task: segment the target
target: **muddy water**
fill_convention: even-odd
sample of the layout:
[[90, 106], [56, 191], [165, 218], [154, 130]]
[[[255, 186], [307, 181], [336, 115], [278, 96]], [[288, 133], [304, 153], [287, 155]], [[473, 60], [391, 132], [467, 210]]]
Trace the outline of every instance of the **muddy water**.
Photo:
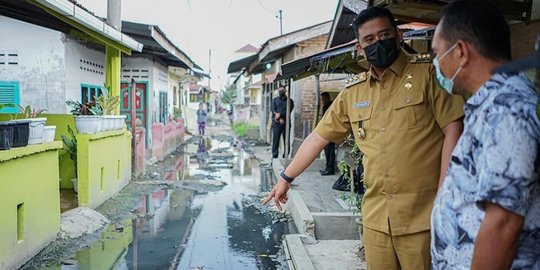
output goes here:
[[[48, 269], [229, 269], [286, 269], [283, 257], [279, 251], [281, 245], [282, 235], [293, 229], [289, 222], [277, 222], [260, 206], [258, 194], [270, 185], [264, 172], [249, 155], [229, 142], [206, 138], [196, 140], [178, 153], [150, 169], [150, 173], [154, 179], [170, 181], [173, 185], [167, 188], [162, 188], [140, 197], [140, 202], [134, 210], [138, 217], [109, 226], [93, 245], [77, 252], [75, 258], [64, 260], [60, 268], [53, 267]], [[202, 181], [211, 185], [192, 185], [198, 181]]]

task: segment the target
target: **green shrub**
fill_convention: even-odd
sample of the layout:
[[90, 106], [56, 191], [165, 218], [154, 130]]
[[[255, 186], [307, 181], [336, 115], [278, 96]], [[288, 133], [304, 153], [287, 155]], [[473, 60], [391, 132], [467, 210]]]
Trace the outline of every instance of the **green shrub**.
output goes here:
[[243, 137], [247, 136], [247, 131], [249, 127], [248, 123], [242, 122], [238, 122], [240, 123], [234, 123], [233, 126], [233, 132], [239, 137]]

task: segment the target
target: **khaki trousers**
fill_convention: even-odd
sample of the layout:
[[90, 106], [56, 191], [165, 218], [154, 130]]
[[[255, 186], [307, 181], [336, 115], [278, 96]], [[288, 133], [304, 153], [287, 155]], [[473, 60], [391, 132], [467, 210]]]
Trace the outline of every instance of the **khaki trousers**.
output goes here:
[[394, 236], [363, 227], [363, 239], [366, 257], [367, 266], [368, 270], [429, 270], [431, 265], [430, 248], [430, 231], [426, 231], [407, 235]]

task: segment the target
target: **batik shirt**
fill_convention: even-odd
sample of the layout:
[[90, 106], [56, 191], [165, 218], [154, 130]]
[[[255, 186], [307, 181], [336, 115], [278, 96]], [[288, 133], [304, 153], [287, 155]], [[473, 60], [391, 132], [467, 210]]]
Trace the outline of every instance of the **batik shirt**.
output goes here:
[[509, 211], [524, 217], [525, 221], [520, 236], [518, 249], [511, 269], [540, 269], [540, 195], [538, 150], [540, 142], [540, 123], [536, 110], [539, 100], [532, 83], [523, 75], [512, 76], [496, 74], [480, 88], [476, 94], [469, 99], [465, 105], [464, 130], [453, 153], [446, 178], [436, 198], [432, 215], [432, 238], [431, 249], [433, 269], [470, 269], [472, 261], [475, 240], [485, 216], [485, 202], [496, 204]]

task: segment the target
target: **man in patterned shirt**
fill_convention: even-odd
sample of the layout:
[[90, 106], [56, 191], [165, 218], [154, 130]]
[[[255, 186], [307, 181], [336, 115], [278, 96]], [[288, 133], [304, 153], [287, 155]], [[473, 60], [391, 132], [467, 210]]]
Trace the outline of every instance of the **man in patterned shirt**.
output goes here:
[[447, 175], [437, 196], [432, 214], [432, 241], [431, 245], [432, 265], [434, 269], [540, 269], [540, 183], [538, 179], [540, 132], [540, 121], [536, 111], [539, 99], [532, 82], [523, 75], [499, 73], [491, 74], [492, 69], [510, 60], [510, 31], [500, 11], [488, 1], [463, 1], [457, 0], [448, 5], [436, 30], [432, 46], [436, 54], [434, 62], [437, 72], [437, 79], [446, 90], [455, 94], [471, 95], [465, 105], [464, 131], [453, 152]]

